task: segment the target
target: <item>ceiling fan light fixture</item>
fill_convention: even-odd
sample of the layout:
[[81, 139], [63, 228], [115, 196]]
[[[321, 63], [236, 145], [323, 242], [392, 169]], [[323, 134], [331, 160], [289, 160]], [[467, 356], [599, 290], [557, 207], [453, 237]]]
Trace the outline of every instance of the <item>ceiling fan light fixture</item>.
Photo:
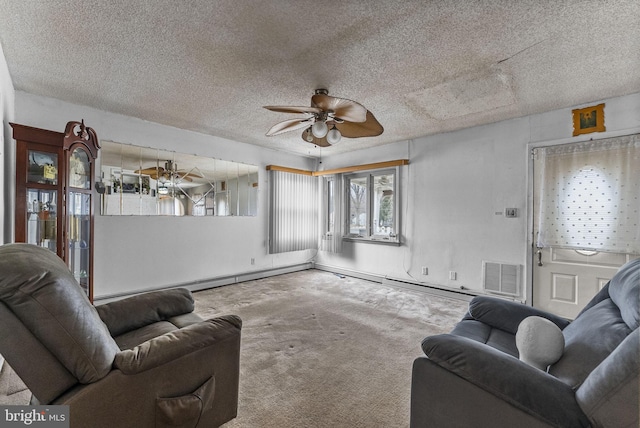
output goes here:
[[326, 136], [327, 142], [332, 145], [334, 145], [338, 144], [341, 140], [341, 134], [339, 130], [334, 125], [331, 130], [329, 130]]
[[328, 127], [325, 121], [316, 121], [311, 127], [313, 135], [317, 138], [323, 138], [327, 135], [328, 131]]
[[314, 138], [312, 132], [311, 127], [308, 127], [304, 132], [304, 140], [310, 143], [312, 143]]

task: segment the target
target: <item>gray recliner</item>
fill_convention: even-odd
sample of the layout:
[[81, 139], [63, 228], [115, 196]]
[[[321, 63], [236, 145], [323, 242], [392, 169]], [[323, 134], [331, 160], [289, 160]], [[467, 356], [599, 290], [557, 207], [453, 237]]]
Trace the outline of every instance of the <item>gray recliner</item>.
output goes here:
[[33, 394], [32, 404], [70, 405], [70, 422], [72, 427], [217, 427], [237, 416], [241, 319], [232, 315], [205, 320], [193, 313], [194, 305], [191, 293], [185, 288], [148, 293], [96, 307], [91, 304], [63, 261], [49, 250], [26, 244], [8, 244], [0, 247], [0, 352]]
[[[522, 304], [485, 296], [477, 297], [470, 302], [468, 313], [450, 333], [425, 338], [421, 344], [425, 355], [416, 359], [413, 366], [411, 393], [411, 427], [629, 427], [639, 427], [640, 338], [640, 258], [626, 263], [572, 322]], [[554, 322], [562, 331], [565, 343], [564, 354], [544, 372], [519, 360], [514, 338], [520, 322], [530, 316], [541, 316]]]

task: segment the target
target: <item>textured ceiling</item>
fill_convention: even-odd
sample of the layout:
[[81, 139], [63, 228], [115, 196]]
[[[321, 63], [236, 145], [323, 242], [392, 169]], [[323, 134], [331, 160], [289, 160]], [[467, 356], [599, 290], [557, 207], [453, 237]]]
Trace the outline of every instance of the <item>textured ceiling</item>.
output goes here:
[[[345, 1], [137, 0], [0, 0], [0, 39], [15, 89], [199, 132], [311, 156], [328, 155], [581, 104], [640, 91], [640, 2], [636, 0], [553, 0]], [[266, 138], [265, 133], [274, 123], [298, 116], [264, 110], [263, 105], [309, 105], [314, 88], [328, 88], [329, 94], [359, 101], [373, 113], [386, 130], [380, 137], [345, 139], [337, 146], [322, 149], [301, 141], [299, 131]]]

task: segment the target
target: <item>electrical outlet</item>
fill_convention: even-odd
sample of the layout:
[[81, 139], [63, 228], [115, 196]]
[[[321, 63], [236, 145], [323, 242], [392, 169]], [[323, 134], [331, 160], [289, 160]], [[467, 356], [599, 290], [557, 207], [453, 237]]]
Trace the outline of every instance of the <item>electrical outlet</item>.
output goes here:
[[422, 275], [428, 275], [428, 268], [426, 267], [422, 267]]
[[516, 218], [517, 216], [517, 208], [505, 208], [505, 217], [508, 218]]
[[250, 261], [251, 265], [255, 265], [255, 258], [251, 258]]
[[449, 271], [449, 279], [452, 280], [456, 280], [457, 278], [457, 273], [454, 271]]

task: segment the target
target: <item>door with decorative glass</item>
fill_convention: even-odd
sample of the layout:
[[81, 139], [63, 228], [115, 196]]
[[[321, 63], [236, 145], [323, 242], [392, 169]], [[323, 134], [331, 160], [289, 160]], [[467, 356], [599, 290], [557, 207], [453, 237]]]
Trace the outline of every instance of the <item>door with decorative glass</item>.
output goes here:
[[533, 270], [533, 306], [573, 319], [590, 299], [604, 286], [622, 264], [640, 254], [640, 135], [633, 135], [606, 139], [534, 149], [534, 236], [537, 247], [534, 253]]

